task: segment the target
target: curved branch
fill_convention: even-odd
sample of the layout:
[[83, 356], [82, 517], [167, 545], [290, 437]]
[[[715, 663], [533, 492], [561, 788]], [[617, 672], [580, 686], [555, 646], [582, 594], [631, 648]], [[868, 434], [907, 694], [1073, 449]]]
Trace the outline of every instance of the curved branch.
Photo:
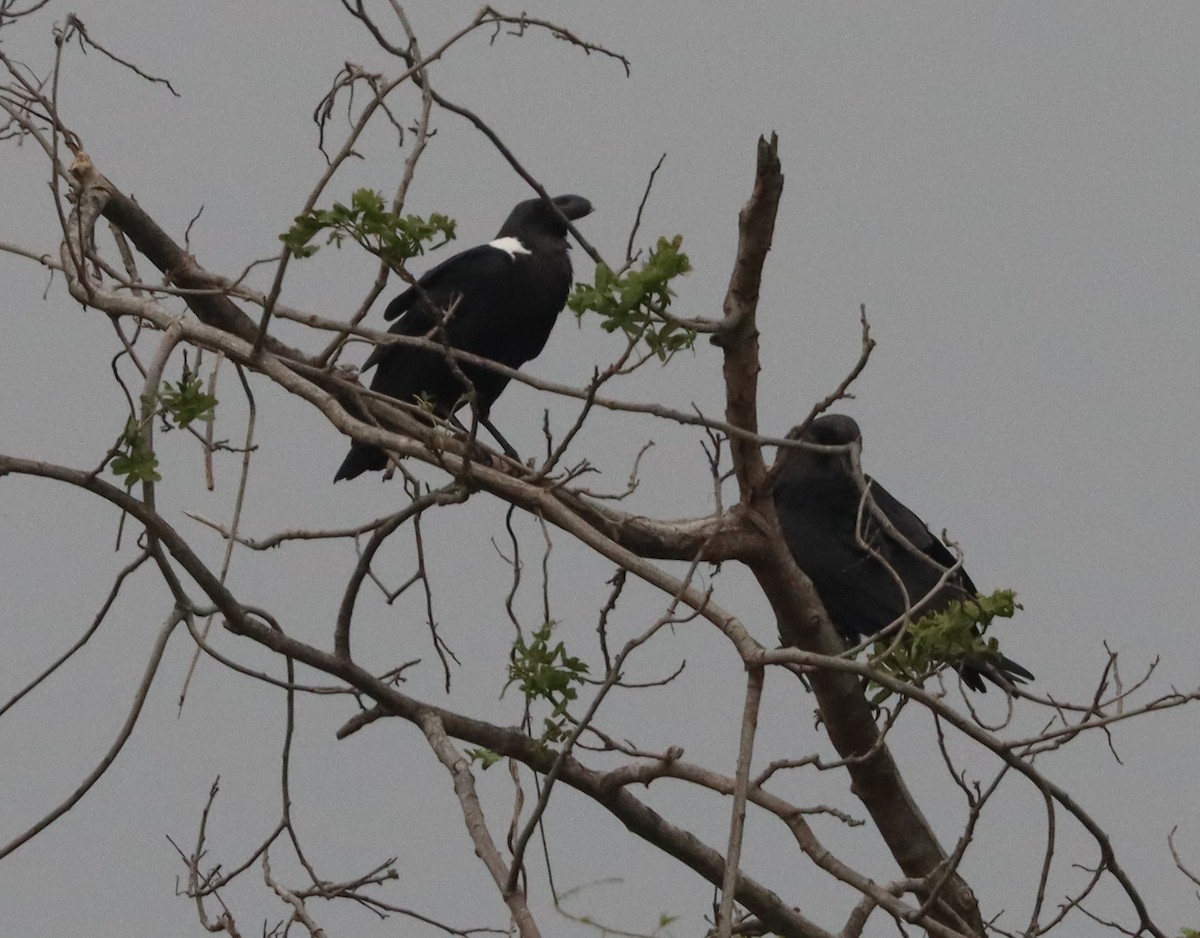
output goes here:
[[30, 828], [0, 848], [0, 859], [10, 855], [74, 807], [111, 766], [130, 737], [136, 724], [165, 649], [166, 644], [175, 627], [183, 618], [183, 611], [175, 606], [160, 632], [152, 649], [150, 658], [126, 720], [113, 743], [99, 764], [80, 784], [70, 796]]
[[49, 677], [89, 641], [101, 624], [115, 601], [126, 578], [136, 570], [151, 556], [143, 551], [138, 557], [119, 572], [107, 597], [85, 633], [39, 675], [27, 684], [0, 707], [0, 717]]
[[436, 714], [428, 710], [422, 710], [417, 721], [438, 758], [451, 774], [455, 792], [461, 804], [465, 822], [477, 854], [484, 863], [501, 893], [523, 938], [540, 938], [540, 932], [521, 890], [509, 885], [509, 872], [487, 827], [475, 788], [474, 779], [467, 761], [450, 743], [442, 722]]
[[341, 657], [350, 658], [350, 625], [359, 590], [368, 573], [373, 558], [378, 549], [391, 534], [407, 521], [435, 505], [445, 505], [459, 503], [466, 499], [468, 493], [455, 483], [445, 488], [433, 491], [417, 497], [406, 507], [376, 526], [347, 583], [338, 612], [335, 627], [335, 651]]

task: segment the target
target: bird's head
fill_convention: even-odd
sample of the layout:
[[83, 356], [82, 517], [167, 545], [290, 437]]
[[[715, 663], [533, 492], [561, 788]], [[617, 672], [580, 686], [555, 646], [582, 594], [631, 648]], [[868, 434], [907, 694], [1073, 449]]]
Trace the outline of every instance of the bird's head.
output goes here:
[[788, 432], [788, 438], [811, 444], [813, 448], [790, 447], [780, 450], [780, 478], [796, 478], [820, 475], [856, 477], [862, 438], [858, 424], [853, 418], [840, 414], [829, 414], [817, 418], [801, 433], [799, 426]]
[[548, 234], [559, 237], [566, 237], [567, 228], [560, 215], [571, 221], [585, 217], [594, 210], [590, 200], [577, 195], [560, 195], [551, 200], [557, 211], [552, 210], [542, 199], [538, 198], [521, 202], [514, 208], [496, 237], [527, 237], [532, 234]]
[[861, 443], [861, 432], [857, 423], [853, 418], [842, 414], [830, 414], [815, 418], [800, 439], [826, 446], [848, 446], [854, 443]]

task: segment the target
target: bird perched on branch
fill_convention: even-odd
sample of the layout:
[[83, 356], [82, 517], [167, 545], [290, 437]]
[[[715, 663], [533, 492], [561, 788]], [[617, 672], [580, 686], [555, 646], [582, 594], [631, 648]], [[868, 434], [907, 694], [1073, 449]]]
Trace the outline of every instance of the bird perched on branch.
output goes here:
[[[795, 448], [782, 449], [772, 494], [784, 537], [797, 566], [810, 578], [832, 622], [843, 638], [853, 643], [877, 633], [907, 616], [914, 622], [927, 615], [942, 611], [955, 600], [972, 600], [979, 591], [948, 548], [931, 533], [919, 517], [858, 468], [862, 436], [856, 421], [845, 415], [827, 415], [815, 419], [801, 435], [794, 429], [788, 437], [839, 449], [823, 451]], [[999, 653], [979, 653], [955, 664], [965, 684], [975, 690], [984, 691], [983, 676], [998, 684], [1033, 679], [1029, 671]]]
[[[568, 295], [572, 279], [565, 219], [575, 221], [592, 212], [591, 202], [577, 195], [562, 195], [553, 199], [554, 210], [540, 198], [521, 202], [512, 211], [493, 241], [458, 254], [432, 268], [387, 306], [384, 319], [397, 321], [387, 330], [394, 335], [421, 337], [516, 368], [540, 354]], [[482, 423], [511, 457], [517, 455], [488, 420], [491, 408], [510, 378], [480, 365], [450, 359], [445, 351], [394, 344], [377, 346], [362, 368], [375, 367], [371, 390], [411, 403], [426, 401], [435, 415], [446, 420], [462, 407], [473, 388], [475, 409]], [[380, 448], [355, 442], [335, 475], [335, 482], [387, 467], [387, 457]]]

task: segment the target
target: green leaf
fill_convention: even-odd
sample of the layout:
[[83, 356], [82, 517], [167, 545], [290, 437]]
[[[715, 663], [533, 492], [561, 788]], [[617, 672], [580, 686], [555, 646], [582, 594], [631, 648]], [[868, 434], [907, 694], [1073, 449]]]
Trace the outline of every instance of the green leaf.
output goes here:
[[147, 437], [138, 421], [130, 417], [118, 442], [121, 452], [112, 459], [111, 468], [113, 474], [124, 479], [127, 488], [141, 482], [156, 482], [161, 480], [161, 476], [157, 470], [158, 464], [157, 457], [149, 445]]
[[[999, 590], [989, 595], [980, 595], [968, 600], [954, 601], [941, 611], [926, 616], [909, 626], [903, 639], [893, 648], [891, 638], [875, 643], [873, 664], [905, 680], [917, 682], [943, 667], [958, 664], [971, 659], [998, 658], [1001, 653], [996, 638], [984, 636], [995, 618], [1011, 618], [1020, 607], [1012, 590]], [[872, 698], [873, 703], [880, 703], [890, 694], [885, 689]]]
[[296, 217], [291, 228], [279, 237], [297, 258], [309, 257], [321, 247], [313, 241], [325, 233], [325, 243], [340, 247], [347, 238], [396, 268], [409, 259], [444, 246], [455, 237], [455, 222], [446, 215], [434, 213], [427, 219], [414, 215], [401, 216], [389, 210], [381, 193], [366, 188], [353, 191], [349, 207], [336, 201], [330, 209], [316, 209]]
[[577, 698], [576, 686], [584, 682], [589, 667], [580, 659], [568, 654], [562, 641], [552, 642], [555, 622], [549, 621], [536, 631], [528, 644], [522, 636], [517, 639], [510, 654], [509, 677], [504, 690], [515, 683], [527, 701], [544, 700], [552, 705], [551, 716], [545, 719], [541, 741], [548, 743], [560, 742], [570, 734], [566, 714], [568, 705]]
[[592, 285], [577, 282], [567, 304], [578, 317], [591, 310], [602, 317], [602, 328], [611, 333], [620, 330], [633, 340], [644, 343], [661, 361], [666, 362], [679, 350], [692, 348], [697, 335], [695, 331], [664, 316], [676, 294], [669, 288], [670, 281], [691, 271], [690, 259], [681, 251], [682, 235], [677, 235], [670, 240], [661, 237], [641, 267], [618, 274], [602, 263], [597, 265]]
[[185, 372], [178, 384], [164, 381], [158, 393], [163, 412], [176, 427], [184, 428], [194, 421], [211, 422], [214, 418], [214, 410], [218, 402], [214, 396], [201, 392], [202, 383], [200, 377]]
[[482, 770], [486, 771], [490, 767], [503, 759], [503, 756], [489, 749], [483, 748], [463, 750], [470, 760], [479, 764]]

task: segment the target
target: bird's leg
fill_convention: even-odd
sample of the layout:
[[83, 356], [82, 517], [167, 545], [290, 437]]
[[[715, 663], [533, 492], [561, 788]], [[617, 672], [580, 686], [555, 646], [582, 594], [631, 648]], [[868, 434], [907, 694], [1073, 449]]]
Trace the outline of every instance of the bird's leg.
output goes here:
[[521, 462], [519, 455], [516, 451], [492, 423], [488, 417], [480, 415], [478, 419], [481, 424], [485, 427], [507, 456], [517, 463]]
[[[494, 426], [489, 419], [481, 415], [477, 415], [478, 422], [488, 430], [490, 434], [500, 446], [506, 456], [520, 464], [520, 456]], [[466, 435], [470, 438], [470, 431], [456, 415], [453, 415], [447, 420]]]

